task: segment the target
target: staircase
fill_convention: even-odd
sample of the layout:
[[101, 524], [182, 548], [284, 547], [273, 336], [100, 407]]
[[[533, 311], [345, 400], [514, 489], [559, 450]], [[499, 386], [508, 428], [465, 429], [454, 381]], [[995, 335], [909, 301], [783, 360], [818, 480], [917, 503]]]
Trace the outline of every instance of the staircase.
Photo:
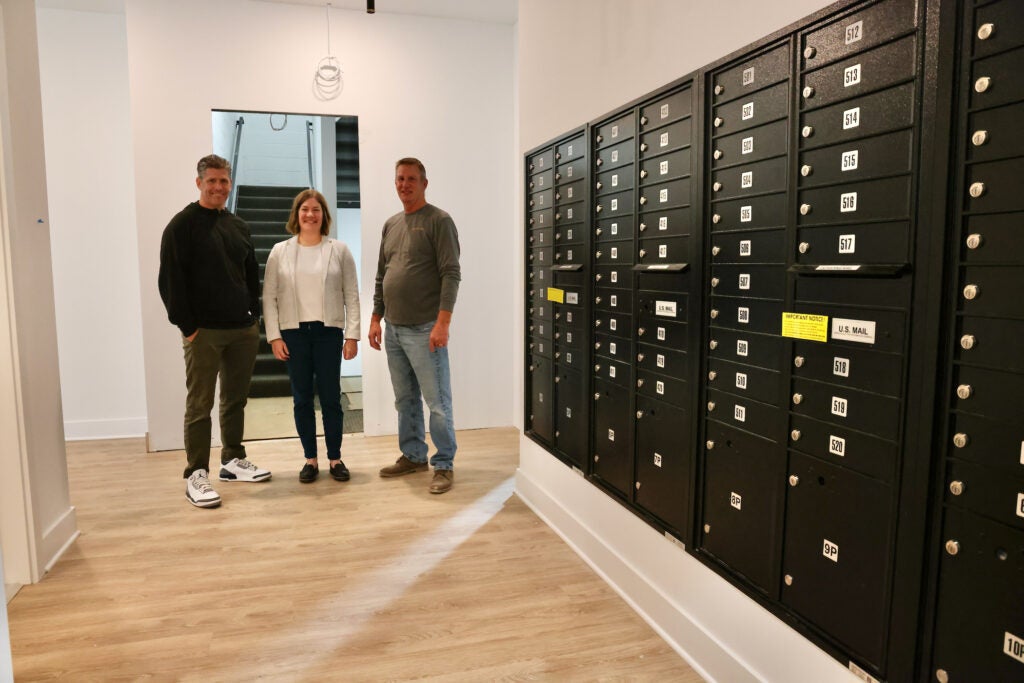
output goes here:
[[356, 116], [339, 116], [335, 122], [336, 155], [336, 179], [337, 207], [342, 208], [360, 208], [359, 171], [358, 121]]
[[[290, 237], [285, 228], [294, 197], [305, 188], [240, 185], [238, 189], [238, 195], [235, 213], [248, 223], [256, 253], [259, 269], [261, 292], [267, 259], [274, 244]], [[250, 398], [269, 397], [287, 397], [292, 395], [285, 363], [274, 358], [264, 332], [261, 328], [261, 340], [249, 393]]]

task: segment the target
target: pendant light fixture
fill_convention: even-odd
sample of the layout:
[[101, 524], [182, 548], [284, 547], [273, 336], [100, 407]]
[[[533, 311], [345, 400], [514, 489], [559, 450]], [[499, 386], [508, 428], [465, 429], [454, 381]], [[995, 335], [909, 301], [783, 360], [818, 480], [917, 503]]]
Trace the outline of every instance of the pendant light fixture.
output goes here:
[[327, 2], [325, 7], [326, 13], [327, 35], [327, 55], [318, 62], [315, 72], [312, 86], [314, 94], [319, 100], [332, 100], [339, 96], [344, 87], [343, 72], [337, 59], [331, 54], [330, 31], [330, 13], [331, 3]]

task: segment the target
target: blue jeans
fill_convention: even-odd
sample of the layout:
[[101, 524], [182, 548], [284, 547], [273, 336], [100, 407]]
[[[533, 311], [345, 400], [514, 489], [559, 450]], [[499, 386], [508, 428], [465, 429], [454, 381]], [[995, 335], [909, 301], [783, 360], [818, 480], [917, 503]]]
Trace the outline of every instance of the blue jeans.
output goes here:
[[430, 435], [437, 451], [430, 459], [430, 463], [436, 470], [451, 470], [457, 446], [454, 427], [447, 348], [438, 348], [432, 353], [429, 349], [429, 338], [434, 322], [404, 326], [385, 323], [384, 341], [395, 398], [395, 406], [398, 413], [399, 444], [402, 454], [415, 463], [427, 462], [428, 448], [425, 439], [422, 399], [426, 401], [430, 413], [429, 420]]
[[340, 370], [344, 340], [341, 328], [325, 326], [322, 322], [302, 322], [298, 329], [281, 330], [282, 338], [287, 346], [289, 355], [287, 366], [292, 389], [294, 420], [306, 458], [317, 458], [317, 443], [314, 404], [314, 389], [319, 394], [328, 460], [340, 459], [343, 413], [341, 405]]

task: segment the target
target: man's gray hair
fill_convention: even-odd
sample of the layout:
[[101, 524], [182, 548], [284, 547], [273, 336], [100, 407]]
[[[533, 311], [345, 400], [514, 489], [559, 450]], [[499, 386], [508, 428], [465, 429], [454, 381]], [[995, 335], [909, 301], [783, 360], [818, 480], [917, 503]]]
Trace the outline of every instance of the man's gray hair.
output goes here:
[[228, 160], [215, 154], [211, 154], [201, 158], [197, 164], [197, 177], [202, 179], [206, 171], [211, 168], [216, 169], [225, 169], [230, 175], [231, 169], [231, 165]]

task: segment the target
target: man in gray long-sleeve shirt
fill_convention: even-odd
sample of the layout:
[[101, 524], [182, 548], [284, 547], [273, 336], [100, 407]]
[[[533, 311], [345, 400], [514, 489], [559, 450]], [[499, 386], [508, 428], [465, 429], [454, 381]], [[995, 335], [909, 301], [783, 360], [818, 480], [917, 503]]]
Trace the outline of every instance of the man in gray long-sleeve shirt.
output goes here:
[[454, 429], [448, 355], [449, 327], [461, 277], [459, 261], [460, 249], [456, 227], [447, 212], [425, 202], [425, 192], [428, 182], [423, 164], [415, 158], [403, 158], [396, 163], [395, 187], [405, 210], [389, 218], [384, 225], [375, 284], [374, 305], [369, 331], [369, 346], [380, 351], [382, 335], [381, 320], [387, 321], [384, 340], [399, 419], [399, 445], [401, 454], [394, 464], [379, 470], [383, 478], [428, 470], [422, 401], [426, 400], [430, 413], [430, 435], [437, 451], [429, 460], [435, 472], [428, 491], [443, 494], [453, 486], [453, 460], [457, 446]]

